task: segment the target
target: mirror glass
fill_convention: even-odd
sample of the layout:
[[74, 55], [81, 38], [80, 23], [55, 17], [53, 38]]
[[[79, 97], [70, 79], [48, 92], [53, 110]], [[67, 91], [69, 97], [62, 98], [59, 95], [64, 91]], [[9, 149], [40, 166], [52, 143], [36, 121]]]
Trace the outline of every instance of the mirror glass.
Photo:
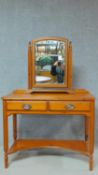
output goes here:
[[35, 77], [36, 84], [64, 84], [65, 82], [65, 63], [65, 42], [60, 41], [56, 40], [42, 40], [44, 41], [39, 41], [35, 43], [35, 71], [36, 79]]

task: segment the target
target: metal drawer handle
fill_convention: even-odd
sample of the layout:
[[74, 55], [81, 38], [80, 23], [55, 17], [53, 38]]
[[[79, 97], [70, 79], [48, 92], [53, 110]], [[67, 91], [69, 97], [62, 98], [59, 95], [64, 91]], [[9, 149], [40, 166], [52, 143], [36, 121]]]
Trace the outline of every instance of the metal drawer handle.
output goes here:
[[69, 105], [65, 105], [65, 107], [67, 110], [71, 110], [75, 108], [76, 107], [72, 104], [67, 104]]
[[23, 109], [28, 110], [29, 110], [33, 107], [29, 104], [23, 104]]

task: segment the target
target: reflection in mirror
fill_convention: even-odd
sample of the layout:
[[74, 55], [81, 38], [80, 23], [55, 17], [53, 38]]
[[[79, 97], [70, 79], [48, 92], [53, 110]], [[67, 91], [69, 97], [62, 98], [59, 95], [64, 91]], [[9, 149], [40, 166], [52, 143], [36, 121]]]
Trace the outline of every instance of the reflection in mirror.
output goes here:
[[36, 69], [36, 83], [39, 84], [43, 83], [48, 84], [64, 84], [65, 70], [65, 42], [53, 40], [46, 40], [42, 41], [36, 42], [35, 47], [35, 55], [36, 61], [35, 59]]

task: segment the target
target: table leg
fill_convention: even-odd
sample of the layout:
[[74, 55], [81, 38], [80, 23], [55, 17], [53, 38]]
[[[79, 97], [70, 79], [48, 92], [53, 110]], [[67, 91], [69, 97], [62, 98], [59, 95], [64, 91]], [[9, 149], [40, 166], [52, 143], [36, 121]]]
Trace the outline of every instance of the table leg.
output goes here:
[[9, 167], [8, 166], [8, 116], [6, 110], [6, 103], [4, 100], [3, 105], [3, 130], [4, 144], [4, 160], [5, 168]]
[[15, 114], [13, 114], [13, 134], [14, 142], [17, 138], [17, 115]]
[[89, 167], [90, 171], [92, 171], [94, 167], [94, 164], [93, 155], [90, 155], [89, 160]]
[[88, 125], [88, 118], [89, 117], [85, 116], [85, 141], [88, 141], [88, 128], [89, 130]]
[[89, 137], [88, 141], [89, 145], [88, 144], [89, 148], [88, 146], [89, 150], [89, 169], [92, 170], [93, 170], [94, 166], [93, 154], [94, 150], [94, 120], [95, 122], [94, 117], [95, 119], [94, 110], [94, 102], [92, 102], [91, 106], [91, 110], [92, 108], [89, 118], [88, 116], [89, 122]]

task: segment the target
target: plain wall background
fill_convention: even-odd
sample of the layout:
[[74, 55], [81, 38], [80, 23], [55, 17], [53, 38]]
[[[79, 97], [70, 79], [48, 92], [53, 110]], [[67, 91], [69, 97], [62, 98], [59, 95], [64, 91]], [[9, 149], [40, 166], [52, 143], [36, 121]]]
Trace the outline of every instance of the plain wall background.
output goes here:
[[[31, 39], [46, 36], [57, 36], [66, 37], [72, 41], [73, 47], [73, 86], [79, 88], [85, 88], [91, 91], [96, 98], [96, 121], [95, 125], [96, 141], [96, 146], [98, 142], [97, 131], [98, 133], [98, 121], [97, 117], [98, 111], [98, 0], [8, 0], [0, 0], [0, 97], [7, 94], [14, 89], [21, 88], [27, 88], [27, 49], [28, 43]], [[19, 134], [23, 137], [50, 137], [59, 138], [67, 137], [76, 138], [82, 137], [83, 131], [83, 123], [82, 119], [73, 117], [73, 118], [56, 117], [52, 117], [48, 116], [47, 117], [39, 116], [38, 117], [34, 116], [33, 117], [29, 116], [27, 117], [25, 116], [19, 119], [18, 125], [19, 129]], [[0, 100], [0, 146], [2, 146], [3, 137], [2, 108], [2, 103]], [[10, 136], [12, 135], [12, 131], [11, 118], [9, 123], [10, 127]], [[10, 141], [12, 140], [11, 136]]]

